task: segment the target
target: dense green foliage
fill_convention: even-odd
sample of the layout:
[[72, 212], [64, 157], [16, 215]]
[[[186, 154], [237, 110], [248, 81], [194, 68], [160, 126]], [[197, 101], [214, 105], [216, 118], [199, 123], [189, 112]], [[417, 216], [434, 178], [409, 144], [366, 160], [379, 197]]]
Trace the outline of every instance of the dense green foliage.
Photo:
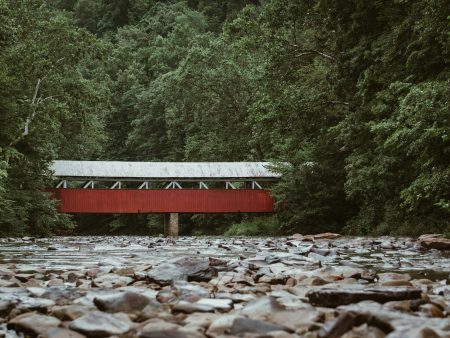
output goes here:
[[[50, 184], [48, 165], [52, 159], [91, 159], [189, 161], [273, 161], [275, 167], [283, 173], [283, 180], [272, 188], [280, 209], [276, 216], [222, 215], [183, 215], [184, 233], [252, 235], [274, 233], [340, 231], [357, 234], [448, 232], [450, 228], [450, 59], [449, 6], [445, 0], [409, 0], [385, 2], [370, 0], [166, 0], [0, 0], [0, 180], [0, 235], [29, 233], [46, 234], [73, 225], [65, 215], [58, 215], [44, 188]], [[101, 216], [78, 216], [75, 221], [87, 230], [95, 222], [107, 225], [114, 232], [142, 228], [158, 233], [160, 229], [160, 216]]]

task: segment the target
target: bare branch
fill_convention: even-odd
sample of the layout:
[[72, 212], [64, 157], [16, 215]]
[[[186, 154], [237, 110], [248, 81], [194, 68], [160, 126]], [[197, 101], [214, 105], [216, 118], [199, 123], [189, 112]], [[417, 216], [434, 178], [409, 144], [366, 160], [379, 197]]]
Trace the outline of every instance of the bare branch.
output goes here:
[[308, 49], [306, 50], [301, 50], [299, 55], [298, 53], [297, 56], [297, 57], [301, 57], [303, 56], [316, 54], [317, 55], [325, 58], [334, 62], [336, 59], [332, 56], [325, 53], [317, 50]]
[[20, 136], [16, 138], [17, 139], [10, 143], [10, 147], [16, 144], [25, 137], [29, 134], [29, 127], [31, 123], [37, 114], [37, 109], [40, 104], [45, 101], [56, 96], [49, 96], [42, 99], [42, 97], [38, 97], [40, 87], [43, 82], [49, 75], [56, 65], [60, 63], [64, 58], [64, 57], [57, 60], [54, 65], [52, 65], [45, 75], [37, 80], [32, 98], [31, 102], [32, 110], [26, 119], [23, 127], [23, 131]]
[[328, 101], [328, 103], [333, 104], [343, 105], [347, 106], [351, 105], [347, 102], [339, 101]]

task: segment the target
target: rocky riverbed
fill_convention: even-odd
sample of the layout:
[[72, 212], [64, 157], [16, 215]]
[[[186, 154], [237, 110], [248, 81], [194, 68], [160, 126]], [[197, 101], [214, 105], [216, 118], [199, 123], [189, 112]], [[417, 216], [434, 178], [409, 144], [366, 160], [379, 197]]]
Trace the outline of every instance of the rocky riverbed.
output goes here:
[[445, 240], [429, 237], [419, 240], [408, 238], [349, 238], [331, 234], [324, 234], [313, 237], [297, 235], [287, 238], [196, 238], [190, 237], [170, 238], [148, 237], [58, 237], [50, 239], [0, 239], [0, 337], [140, 337], [144, 338], [235, 337], [382, 338], [426, 338], [450, 337], [450, 252]]

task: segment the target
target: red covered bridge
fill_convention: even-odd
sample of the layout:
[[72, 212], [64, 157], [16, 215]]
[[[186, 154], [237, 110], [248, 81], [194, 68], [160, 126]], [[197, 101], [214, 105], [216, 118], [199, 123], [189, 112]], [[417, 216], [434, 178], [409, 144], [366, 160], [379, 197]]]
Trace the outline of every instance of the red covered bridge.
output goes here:
[[264, 162], [130, 162], [108, 161], [55, 161], [52, 168], [58, 181], [56, 188], [50, 190], [60, 202], [59, 211], [66, 213], [164, 213], [168, 215], [165, 230], [167, 235], [176, 235], [178, 231], [178, 213], [231, 213], [274, 212], [274, 201], [267, 186], [278, 179], [280, 175], [270, 170], [270, 163]]

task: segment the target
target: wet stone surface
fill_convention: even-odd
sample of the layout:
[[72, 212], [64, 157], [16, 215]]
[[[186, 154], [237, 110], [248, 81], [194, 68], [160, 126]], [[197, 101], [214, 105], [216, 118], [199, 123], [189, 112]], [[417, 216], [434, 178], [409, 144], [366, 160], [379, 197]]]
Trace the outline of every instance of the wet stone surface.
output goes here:
[[411, 338], [436, 337], [450, 338], [450, 253], [447, 240], [428, 234], [418, 239], [385, 237], [371, 238], [350, 238], [332, 234], [304, 236], [298, 234], [287, 238], [249, 238], [75, 237], [0, 239], [0, 337], [181, 337], [264, 337], [351, 338], [364, 337]]

